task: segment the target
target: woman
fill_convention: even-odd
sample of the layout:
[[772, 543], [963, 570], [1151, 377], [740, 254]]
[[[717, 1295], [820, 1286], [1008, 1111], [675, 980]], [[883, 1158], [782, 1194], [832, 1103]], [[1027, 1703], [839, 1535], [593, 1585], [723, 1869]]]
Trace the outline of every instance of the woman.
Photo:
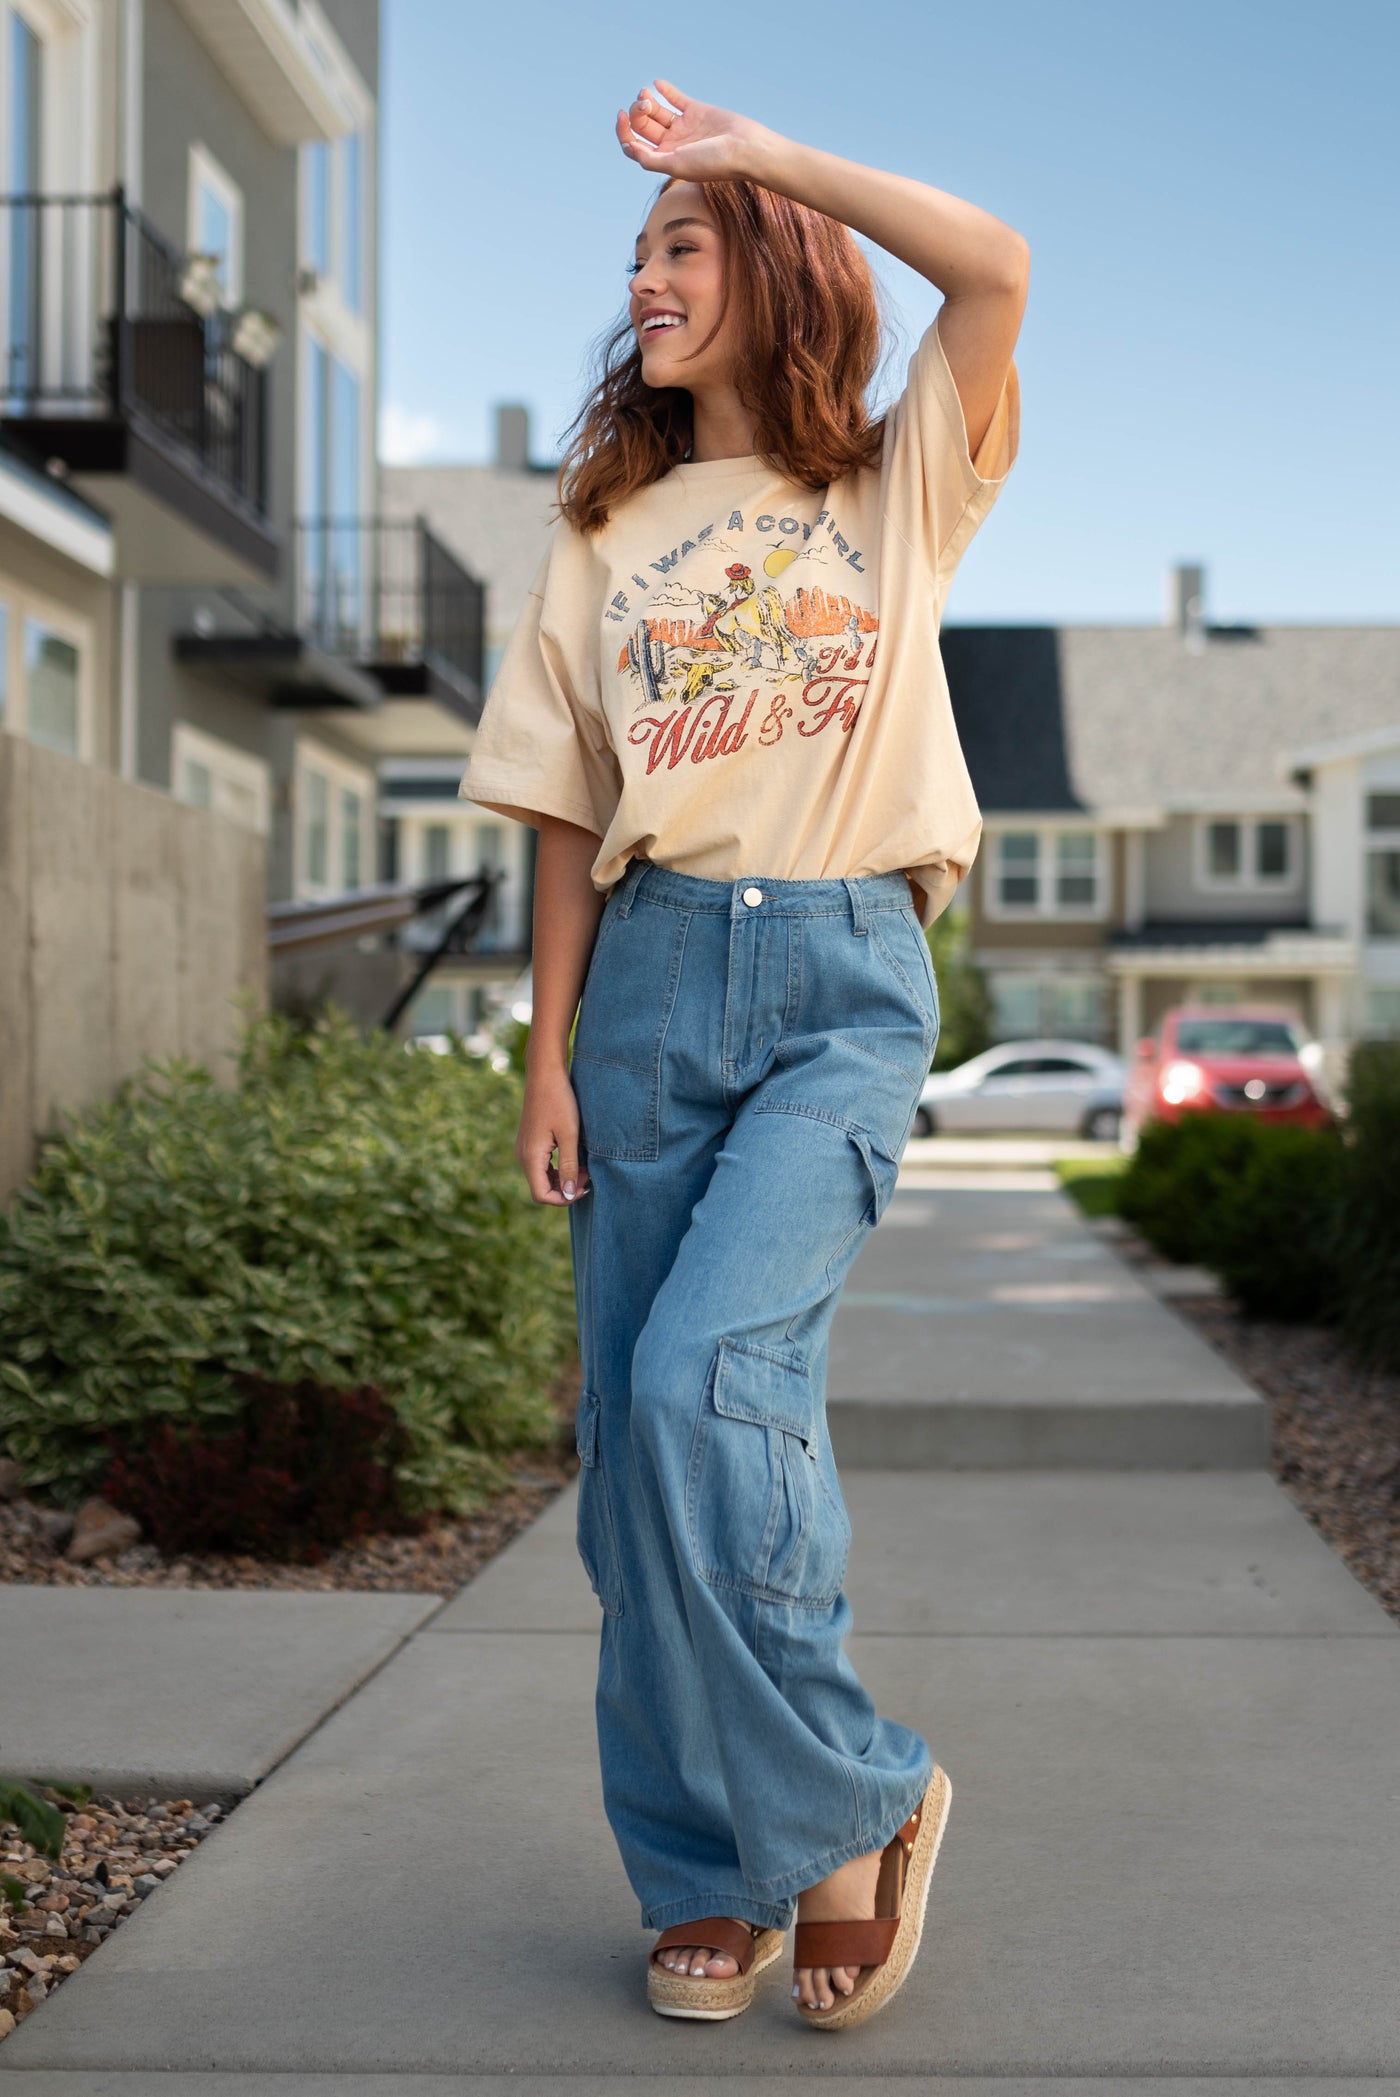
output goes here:
[[[636, 244], [629, 305], [562, 467], [560, 521], [486, 706], [462, 793], [538, 828], [533, 1021], [517, 1154], [537, 1202], [569, 1205], [581, 1351], [579, 1547], [604, 1613], [596, 1707], [606, 1810], [653, 1944], [647, 1992], [661, 2014], [718, 2019], [739, 2013], [797, 1914], [794, 1997], [811, 2024], [851, 2027], [891, 1999], [915, 1955], [950, 1787], [919, 1734], [877, 1713], [844, 1654], [849, 1526], [823, 1417], [827, 1333], [844, 1275], [891, 1193], [939, 1026], [925, 931], [970, 866], [981, 828], [938, 657], [937, 627], [950, 576], [1016, 457], [1019, 391], [1012, 355], [1027, 291], [1027, 243], [995, 217], [940, 191], [802, 146], [658, 81], [616, 119], [622, 151], [665, 181]], [[880, 331], [870, 275], [850, 228], [900, 257], [946, 294], [888, 417], [866, 414]]]

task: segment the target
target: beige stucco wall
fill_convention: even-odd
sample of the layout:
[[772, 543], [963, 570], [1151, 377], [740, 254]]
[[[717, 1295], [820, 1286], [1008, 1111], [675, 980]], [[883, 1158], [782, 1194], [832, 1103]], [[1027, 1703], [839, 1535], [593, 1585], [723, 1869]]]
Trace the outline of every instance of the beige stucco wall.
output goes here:
[[0, 1198], [32, 1170], [36, 1137], [58, 1125], [60, 1115], [106, 1096], [147, 1057], [191, 1056], [227, 1079], [241, 1016], [233, 998], [249, 991], [260, 1008], [266, 1004], [265, 843], [260, 837], [212, 811], [195, 808], [76, 760], [0, 733]]

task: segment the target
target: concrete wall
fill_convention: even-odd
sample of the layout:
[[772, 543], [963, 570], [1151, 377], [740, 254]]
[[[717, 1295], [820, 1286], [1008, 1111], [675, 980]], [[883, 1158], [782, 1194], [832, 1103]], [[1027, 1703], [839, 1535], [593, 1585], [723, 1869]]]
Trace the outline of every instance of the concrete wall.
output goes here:
[[259, 1008], [266, 1003], [265, 870], [263, 840], [228, 820], [65, 756], [0, 733], [0, 1197], [12, 1190], [33, 1168], [36, 1137], [58, 1125], [58, 1116], [104, 1097], [149, 1056], [184, 1054], [229, 1077], [229, 1054], [241, 1025], [235, 994], [250, 990]]

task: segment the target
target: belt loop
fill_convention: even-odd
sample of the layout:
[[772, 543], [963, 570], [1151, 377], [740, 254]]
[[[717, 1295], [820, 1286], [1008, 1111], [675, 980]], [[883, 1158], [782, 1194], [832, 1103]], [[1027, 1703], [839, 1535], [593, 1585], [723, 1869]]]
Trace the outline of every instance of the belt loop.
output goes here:
[[629, 864], [618, 886], [618, 915], [624, 919], [629, 915], [637, 888], [650, 862], [634, 857]]
[[867, 933], [868, 927], [864, 893], [858, 879], [854, 877], [842, 877], [850, 900], [853, 932], [860, 937]]

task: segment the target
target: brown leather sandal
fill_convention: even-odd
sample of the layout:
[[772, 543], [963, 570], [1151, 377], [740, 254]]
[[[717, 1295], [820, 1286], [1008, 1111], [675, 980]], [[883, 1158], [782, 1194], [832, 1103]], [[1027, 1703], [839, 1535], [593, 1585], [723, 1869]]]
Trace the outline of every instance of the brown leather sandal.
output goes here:
[[[783, 1955], [784, 1932], [729, 1918], [709, 1917], [668, 1927], [656, 1940], [649, 1958], [647, 1981], [649, 2003], [660, 2015], [717, 2021], [738, 2015], [752, 2002], [757, 1975]], [[675, 1973], [657, 1963], [657, 1953], [684, 1945], [735, 1958], [740, 1972], [728, 1977], [693, 1976]]]
[[892, 1999], [910, 1970], [919, 1947], [932, 1875], [951, 1801], [951, 1786], [945, 1772], [937, 1766], [922, 1802], [887, 1845], [882, 1855], [876, 1889], [874, 1919], [796, 1923], [793, 1970], [859, 1966], [862, 1970], [851, 1995], [837, 1993], [834, 2006], [826, 2011], [796, 2004], [806, 2022], [821, 2029], [847, 2029], [868, 2019]]

